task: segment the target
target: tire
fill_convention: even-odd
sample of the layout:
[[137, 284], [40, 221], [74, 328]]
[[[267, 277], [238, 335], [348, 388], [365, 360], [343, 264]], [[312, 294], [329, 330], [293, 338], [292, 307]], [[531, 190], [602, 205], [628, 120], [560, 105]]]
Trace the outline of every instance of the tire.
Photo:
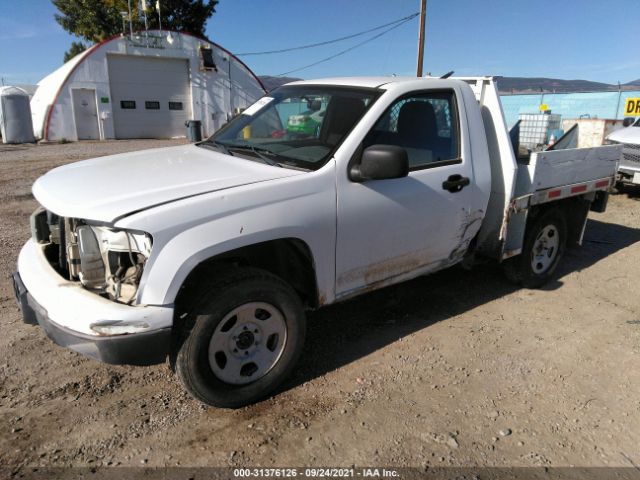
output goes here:
[[529, 288], [539, 288], [551, 279], [565, 251], [567, 236], [567, 228], [565, 218], [561, 210], [554, 208], [544, 213], [539, 217], [533, 220], [527, 227], [522, 253], [515, 257], [504, 262], [504, 271], [508, 279], [514, 283]]
[[186, 390], [194, 397], [207, 405], [226, 408], [237, 408], [253, 403], [266, 397], [276, 389], [292, 370], [300, 355], [304, 344], [306, 319], [301, 301], [293, 289], [281, 279], [265, 271], [253, 268], [239, 267], [222, 272], [197, 294], [193, 307], [176, 330], [176, 340], [171, 359], [176, 373]]

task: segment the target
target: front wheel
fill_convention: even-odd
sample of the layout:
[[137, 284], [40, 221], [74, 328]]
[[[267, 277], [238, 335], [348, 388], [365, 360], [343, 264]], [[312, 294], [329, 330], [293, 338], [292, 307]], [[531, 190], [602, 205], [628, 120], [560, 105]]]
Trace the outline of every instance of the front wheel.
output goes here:
[[187, 390], [197, 399], [209, 405], [218, 407], [237, 408], [257, 401], [265, 397], [277, 387], [291, 371], [300, 355], [304, 341], [305, 331], [305, 314], [299, 298], [293, 289], [279, 278], [267, 272], [251, 268], [235, 268], [222, 273], [200, 293], [201, 300], [194, 305], [190, 314], [177, 327], [178, 340], [173, 356], [176, 373]]
[[564, 252], [566, 246], [567, 230], [565, 218], [560, 210], [553, 209], [544, 213], [528, 225], [521, 254], [504, 262], [504, 271], [510, 281], [528, 288], [538, 288], [547, 282], [552, 276]]

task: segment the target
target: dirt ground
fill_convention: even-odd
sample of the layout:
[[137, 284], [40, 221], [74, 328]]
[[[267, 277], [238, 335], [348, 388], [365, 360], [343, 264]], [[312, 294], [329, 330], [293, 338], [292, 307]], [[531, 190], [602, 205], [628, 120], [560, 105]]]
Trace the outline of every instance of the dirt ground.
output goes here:
[[484, 267], [470, 272], [453, 269], [382, 290], [310, 315], [306, 351], [293, 377], [274, 398], [237, 411], [206, 408], [186, 395], [166, 365], [147, 367], [107, 366], [54, 345], [39, 328], [23, 324], [7, 277], [14, 269], [19, 249], [29, 236], [29, 215], [37, 206], [29, 191], [33, 181], [50, 168], [82, 158], [177, 143], [181, 141], [124, 141], [0, 148], [0, 466], [227, 466], [470, 466], [640, 466], [640, 287], [637, 279], [640, 262], [640, 191], [612, 196], [606, 214], [591, 214], [583, 247], [567, 253], [558, 280], [540, 291], [517, 289], [506, 282], [497, 268]]

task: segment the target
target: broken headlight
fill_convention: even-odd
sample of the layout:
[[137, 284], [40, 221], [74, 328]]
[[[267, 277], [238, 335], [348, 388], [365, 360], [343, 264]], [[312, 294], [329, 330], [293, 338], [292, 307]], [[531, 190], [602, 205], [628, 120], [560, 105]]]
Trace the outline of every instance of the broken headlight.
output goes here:
[[75, 241], [67, 244], [67, 253], [70, 276], [79, 279], [83, 286], [89, 289], [105, 295], [114, 300], [125, 303], [131, 303], [135, 298], [144, 266], [151, 250], [152, 241], [150, 235], [140, 232], [133, 232], [106, 227], [83, 224], [76, 227], [75, 232]]
[[93, 289], [101, 289], [106, 287], [106, 269], [99, 243], [95, 233], [89, 225], [84, 225], [77, 228], [77, 247], [80, 264], [77, 273], [81, 282], [85, 287]]

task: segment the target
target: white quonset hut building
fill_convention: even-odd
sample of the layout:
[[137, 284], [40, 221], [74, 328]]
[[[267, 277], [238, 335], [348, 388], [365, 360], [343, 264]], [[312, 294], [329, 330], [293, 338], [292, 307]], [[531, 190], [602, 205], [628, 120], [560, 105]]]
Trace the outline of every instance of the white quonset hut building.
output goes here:
[[246, 107], [266, 93], [262, 83], [244, 63], [220, 46], [198, 37], [183, 33], [162, 31], [149, 31], [119, 36], [95, 45], [75, 57], [39, 82], [37, 90], [30, 103], [36, 138], [52, 141], [63, 140], [149, 138], [166, 138], [186, 136], [185, 120], [201, 120], [203, 136], [210, 135], [230, 119], [238, 109]]

